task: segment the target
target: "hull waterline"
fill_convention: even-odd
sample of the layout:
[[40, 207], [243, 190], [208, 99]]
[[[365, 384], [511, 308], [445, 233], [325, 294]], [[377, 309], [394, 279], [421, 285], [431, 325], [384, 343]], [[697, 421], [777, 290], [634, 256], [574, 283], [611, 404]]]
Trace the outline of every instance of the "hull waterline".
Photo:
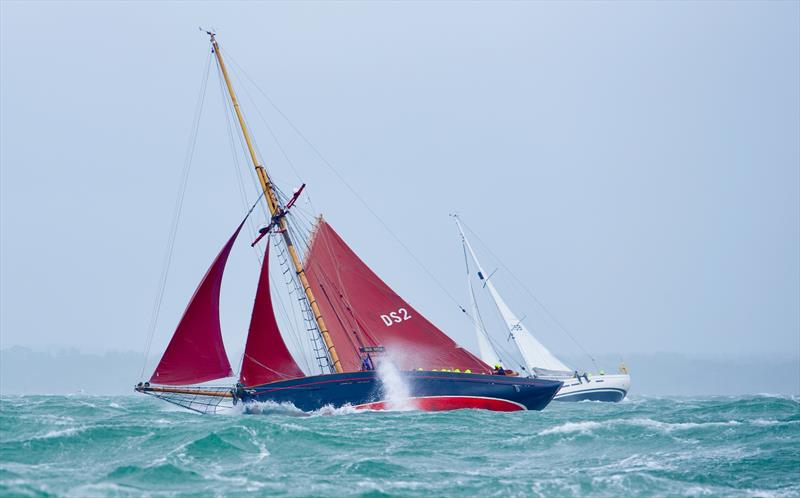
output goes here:
[[618, 402], [623, 400], [626, 396], [630, 388], [630, 376], [626, 374], [605, 375], [593, 376], [587, 381], [583, 379], [571, 378], [565, 380], [563, 385], [554, 398], [555, 401], [569, 401], [573, 402], [582, 401], [591, 401]]
[[409, 371], [399, 373], [408, 396], [397, 399], [390, 397], [376, 372], [355, 372], [307, 377], [271, 383], [237, 390], [236, 401], [245, 403], [260, 402], [290, 403], [304, 411], [312, 411], [328, 406], [335, 407], [352, 406], [358, 409], [377, 409], [398, 408], [438, 411], [473, 408], [500, 411], [541, 410], [548, 405], [562, 385], [560, 381], [488, 375], [424, 371]]

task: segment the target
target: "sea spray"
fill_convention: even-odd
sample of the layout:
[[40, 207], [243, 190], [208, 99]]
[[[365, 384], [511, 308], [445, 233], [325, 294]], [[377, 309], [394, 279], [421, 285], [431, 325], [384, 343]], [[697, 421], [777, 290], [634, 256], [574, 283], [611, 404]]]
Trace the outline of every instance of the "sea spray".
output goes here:
[[386, 409], [400, 411], [414, 410], [415, 407], [411, 398], [411, 392], [410, 387], [406, 379], [404, 379], [400, 371], [390, 358], [382, 358], [378, 364], [377, 371], [380, 380], [385, 401], [387, 401]]

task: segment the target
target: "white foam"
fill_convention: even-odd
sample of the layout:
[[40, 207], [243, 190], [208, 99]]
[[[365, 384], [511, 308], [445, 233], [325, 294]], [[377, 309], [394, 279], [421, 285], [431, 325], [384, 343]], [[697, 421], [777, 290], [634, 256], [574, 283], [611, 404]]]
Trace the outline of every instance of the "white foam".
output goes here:
[[331, 405], [326, 405], [321, 408], [310, 413], [309, 415], [314, 416], [327, 416], [350, 415], [361, 412], [363, 410], [358, 410], [350, 404], [345, 405], [340, 407], [334, 407]]
[[691, 486], [684, 491], [685, 496], [713, 496], [717, 494], [712, 488], [704, 486], [694, 485], [696, 486]]
[[720, 427], [741, 425], [741, 422], [731, 420], [724, 422], [706, 422], [702, 423], [692, 422], [673, 423], [663, 422], [647, 418], [635, 418], [637, 419], [622, 420], [620, 423], [637, 426], [657, 429], [665, 432], [669, 432], [707, 427]]
[[42, 435], [35, 436], [29, 439], [34, 440], [38, 440], [54, 438], [65, 436], [71, 436], [79, 433], [85, 431], [87, 427], [82, 426], [80, 427], [72, 427], [64, 429], [50, 431]]
[[290, 402], [260, 401], [250, 401], [246, 403], [240, 403], [234, 406], [230, 411], [223, 412], [228, 415], [240, 415], [244, 414], [255, 415], [280, 415], [298, 417], [329, 416], [336, 415], [348, 415], [363, 411], [356, 409], [352, 406], [348, 404], [341, 407], [334, 407], [331, 405], [326, 405], [318, 409], [311, 412], [307, 412], [300, 409]]
[[572, 433], [576, 432], [586, 434], [590, 433], [593, 430], [601, 427], [602, 423], [591, 421], [586, 421], [582, 422], [568, 422], [539, 432], [539, 435], [557, 434], [564, 433]]
[[657, 430], [666, 433], [670, 433], [676, 431], [687, 430], [706, 427], [720, 427], [737, 426], [743, 424], [735, 420], [731, 420], [723, 422], [706, 422], [702, 423], [692, 422], [673, 423], [663, 422], [647, 418], [629, 419], [613, 420], [602, 422], [593, 421], [569, 422], [540, 431], [538, 435], [543, 435], [561, 433], [577, 433], [588, 434], [597, 429], [619, 425], [624, 425], [635, 426]]
[[768, 419], [762, 419], [761, 418], [750, 421], [751, 424], [757, 426], [768, 426], [783, 425], [800, 424], [800, 420], [790, 420], [784, 421]]
[[260, 462], [269, 456], [270, 456], [270, 453], [266, 446], [258, 435], [257, 431], [253, 428], [249, 427], [242, 427], [251, 437], [251, 441], [259, 450], [258, 454], [255, 461], [256, 463]]
[[98, 496], [99, 497], [124, 495], [130, 491], [130, 489], [111, 482], [104, 482], [100, 483], [85, 484], [71, 489], [66, 492], [66, 497], [78, 497], [82, 498]]
[[267, 415], [308, 416], [309, 414], [299, 409], [293, 404], [289, 402], [285, 402], [281, 403], [273, 401], [250, 401], [246, 403], [239, 403], [223, 414], [236, 415], [246, 414]]

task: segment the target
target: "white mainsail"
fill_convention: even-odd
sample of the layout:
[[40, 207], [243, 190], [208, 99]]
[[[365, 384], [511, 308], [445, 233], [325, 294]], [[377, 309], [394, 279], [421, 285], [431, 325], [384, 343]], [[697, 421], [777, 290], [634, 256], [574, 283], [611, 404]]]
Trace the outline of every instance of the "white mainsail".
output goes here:
[[[571, 368], [566, 365], [556, 357], [529, 332], [522, 322], [511, 310], [499, 294], [493, 284], [487, 277], [473, 249], [465, 235], [458, 217], [454, 217], [464, 244], [471, 256], [478, 270], [478, 276], [483, 281], [508, 328], [509, 334], [514, 341], [522, 356], [529, 374], [533, 375], [538, 371], [550, 371], [546, 374], [552, 374], [572, 372]], [[478, 334], [479, 348], [481, 343], [481, 336], [485, 333], [479, 329]], [[473, 306], [475, 306], [474, 294], [473, 296]]]

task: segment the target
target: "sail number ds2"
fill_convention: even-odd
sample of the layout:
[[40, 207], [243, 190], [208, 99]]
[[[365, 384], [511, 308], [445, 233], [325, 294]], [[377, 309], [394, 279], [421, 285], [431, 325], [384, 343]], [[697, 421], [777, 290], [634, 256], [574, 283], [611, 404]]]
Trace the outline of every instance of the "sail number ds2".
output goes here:
[[400, 308], [396, 311], [392, 311], [387, 315], [380, 315], [381, 319], [387, 327], [394, 325], [396, 323], [400, 323], [407, 320], [411, 319], [411, 316], [405, 308]]

